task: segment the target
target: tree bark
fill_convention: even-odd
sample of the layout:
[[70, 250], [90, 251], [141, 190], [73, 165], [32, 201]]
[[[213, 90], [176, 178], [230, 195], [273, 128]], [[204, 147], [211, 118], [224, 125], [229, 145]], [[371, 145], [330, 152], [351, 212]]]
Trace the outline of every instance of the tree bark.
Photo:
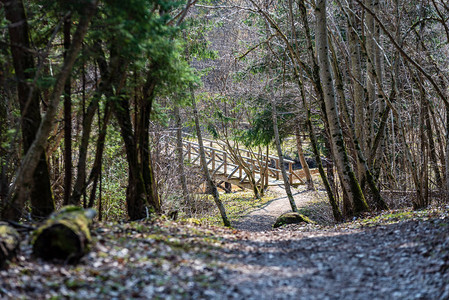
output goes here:
[[[364, 144], [365, 130], [365, 109], [364, 88], [362, 84], [362, 72], [361, 67], [360, 46], [358, 42], [357, 21], [354, 11], [353, 0], [349, 1], [349, 6], [351, 13], [348, 17], [348, 36], [349, 50], [351, 55], [350, 61], [352, 76], [353, 90], [354, 113], [355, 137], [359, 142], [362, 153], [366, 153], [366, 145]], [[364, 175], [364, 168], [361, 162], [358, 159], [357, 168], [358, 180], [362, 183]]]
[[[110, 109], [111, 104], [107, 102], [105, 109], [103, 120], [97, 142], [95, 158], [89, 177], [82, 190], [83, 194], [89, 184], [93, 181], [92, 189], [88, 204], [89, 208], [93, 207], [96, 193], [97, 185], [101, 172], [103, 155], [106, 136], [107, 132], [107, 128], [111, 114], [111, 107]], [[101, 216], [101, 212], [99, 209], [99, 216]]]
[[39, 164], [40, 158], [46, 147], [49, 134], [54, 126], [55, 117], [59, 104], [64, 85], [71, 71], [78, 54], [81, 48], [82, 42], [87, 31], [90, 22], [96, 10], [97, 4], [97, 0], [91, 2], [87, 2], [84, 7], [77, 29], [73, 37], [72, 43], [62, 67], [58, 75], [48, 104], [46, 113], [40, 124], [34, 140], [23, 159], [12, 188], [11, 190], [16, 191], [17, 195], [13, 203], [8, 203], [8, 207], [6, 208], [7, 216], [17, 216], [14, 210], [23, 206], [30, 193], [30, 187], [32, 183], [34, 173]]
[[298, 155], [300, 162], [305, 174], [307, 183], [308, 189], [312, 189], [314, 188], [313, 181], [310, 171], [309, 167], [305, 158], [302, 145], [302, 140], [300, 134], [299, 122], [295, 127], [296, 144], [297, 144]]
[[326, 0], [318, 0], [317, 5], [315, 10], [316, 14], [316, 32], [317, 36], [316, 40], [318, 57], [320, 66], [320, 76], [323, 88], [324, 101], [331, 137], [331, 142], [333, 147], [336, 164], [343, 184], [354, 207], [354, 212], [358, 214], [363, 212], [369, 210], [368, 206], [359, 184], [350, 164], [344, 143], [341, 127], [338, 115], [339, 115], [338, 108], [336, 102], [332, 76], [330, 70], [328, 51], [328, 42], [326, 12]]
[[[367, 181], [370, 189], [373, 195], [373, 198], [376, 208], [380, 210], [385, 210], [389, 208], [386, 203], [381, 196], [380, 192], [375, 182], [374, 178], [365, 158], [365, 156], [361, 148], [360, 143], [356, 135], [356, 130], [353, 122], [349, 115], [349, 111], [345, 97], [344, 92], [344, 85], [341, 72], [338, 66], [335, 50], [331, 43], [332, 62], [332, 66], [334, 71], [335, 80], [336, 84], [337, 92], [341, 101], [342, 106], [342, 110], [344, 118], [348, 124], [350, 131], [350, 135], [354, 144], [356, 152], [356, 158], [358, 162], [361, 166], [363, 171], [362, 175], [362, 179]], [[383, 135], [384, 127], [380, 126], [380, 129], [376, 137]], [[386, 120], [382, 123], [385, 124]]]
[[197, 108], [195, 100], [193, 88], [190, 86], [190, 91], [192, 99], [193, 112], [199, 147], [201, 164], [206, 180], [208, 187], [212, 192], [213, 197], [216, 204], [218, 208], [222, 218], [224, 226], [229, 227], [231, 226], [230, 222], [226, 214], [225, 208], [220, 198], [219, 199], [219, 194], [217, 188], [214, 183], [207, 167], [207, 163], [205, 154], [204, 147], [201, 130], [199, 120]]
[[176, 122], [176, 127], [177, 157], [179, 172], [179, 176], [182, 189], [183, 199], [187, 208], [190, 203], [190, 197], [185, 173], [184, 162], [183, 150], [182, 137], [182, 123], [179, 108], [179, 106], [176, 102], [174, 105], [174, 111]]
[[[73, 204], [78, 204], [76, 203], [71, 203], [70, 198], [71, 193], [72, 177], [72, 114], [71, 91], [71, 76], [69, 75], [65, 84], [64, 89], [64, 170], [65, 174], [64, 179], [64, 205]], [[69, 15], [64, 21], [64, 58], [66, 57], [68, 49], [70, 48], [71, 30], [71, 18]]]
[[[34, 59], [30, 49], [28, 25], [22, 0], [1, 0], [4, 6], [6, 19], [10, 22], [8, 28], [11, 45], [11, 50], [16, 77], [18, 81], [17, 86], [18, 96], [21, 113], [21, 124], [23, 143], [23, 148], [25, 154], [30, 150], [38, 132], [38, 128], [41, 123], [40, 106], [39, 95], [34, 86], [30, 86], [27, 81], [34, 79], [35, 73]], [[53, 197], [51, 192], [50, 181], [46, 157], [44, 152], [40, 151], [36, 156], [32, 171], [28, 172], [27, 188], [30, 192], [24, 197], [19, 197], [8, 202], [4, 204], [3, 218], [19, 220], [25, 203], [29, 195], [31, 199], [32, 213], [34, 217], [44, 217], [50, 214], [54, 209]]]
[[283, 155], [281, 147], [280, 142], [279, 132], [277, 122], [277, 113], [276, 106], [274, 98], [274, 95], [271, 95], [271, 99], [270, 99], [272, 111], [273, 130], [277, 152], [278, 154], [281, 171], [283, 178], [285, 190], [292, 210], [294, 212], [298, 212], [298, 211], [291, 189], [291, 184], [289, 181], [286, 171], [284, 163]]

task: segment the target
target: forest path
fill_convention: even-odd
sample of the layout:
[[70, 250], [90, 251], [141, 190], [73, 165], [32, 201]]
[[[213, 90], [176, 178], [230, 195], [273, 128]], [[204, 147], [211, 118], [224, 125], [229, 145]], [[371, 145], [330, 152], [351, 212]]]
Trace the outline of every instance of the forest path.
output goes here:
[[449, 244], [449, 233], [447, 229], [448, 217], [427, 221], [409, 221], [370, 228], [330, 227], [316, 231], [298, 227], [285, 228], [264, 232], [239, 231], [237, 241], [224, 244], [230, 251], [225, 257], [221, 256], [220, 263], [223, 274], [221, 278], [225, 287], [216, 293], [217, 298], [224, 297], [231, 299], [393, 299], [449, 299], [449, 256], [447, 251]]
[[[336, 299], [449, 299], [449, 205], [442, 209], [404, 212], [391, 218], [391, 211], [380, 218], [367, 219], [326, 227], [315, 225], [290, 225], [269, 231], [255, 232], [189, 223], [179, 223], [160, 219], [147, 222], [103, 223], [94, 225], [92, 232], [94, 242], [90, 253], [82, 258], [78, 265], [45, 262], [32, 256], [32, 247], [29, 242], [30, 234], [25, 232], [17, 260], [6, 270], [0, 270], [0, 299], [232, 299], [266, 300], [281, 299], [305, 299], [309, 300]], [[404, 220], [404, 213], [411, 218]]]
[[[273, 225], [278, 217], [282, 214], [291, 211], [291, 207], [283, 185], [269, 187], [268, 192], [275, 195], [275, 199], [269, 201], [261, 207], [250, 212], [239, 220], [232, 223], [233, 227], [240, 230], [244, 230], [252, 232], [264, 231], [271, 230]], [[315, 190], [307, 190], [306, 186], [303, 185], [296, 189], [292, 187], [292, 192], [298, 209], [304, 208], [308, 205], [321, 199], [322, 196]]]

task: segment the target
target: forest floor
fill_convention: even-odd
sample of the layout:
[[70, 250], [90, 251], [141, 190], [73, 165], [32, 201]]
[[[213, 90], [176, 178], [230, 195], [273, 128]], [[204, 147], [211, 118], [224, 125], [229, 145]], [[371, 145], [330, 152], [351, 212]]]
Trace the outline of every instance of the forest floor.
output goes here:
[[[249, 231], [253, 232], [270, 230], [278, 217], [284, 213], [291, 211], [291, 207], [283, 185], [271, 186], [268, 193], [273, 196], [273, 199], [253, 210], [232, 224], [236, 229]], [[325, 192], [317, 190], [309, 190], [303, 185], [296, 188], [292, 188], [292, 193], [297, 207], [301, 213], [304, 213], [311, 217], [320, 223], [330, 223], [332, 219], [331, 211], [330, 208], [325, 201]], [[325, 203], [323, 204], [323, 199]]]
[[[384, 212], [336, 225], [289, 225], [273, 230], [270, 225], [275, 217], [288, 209], [288, 202], [281, 196], [272, 200], [259, 209], [252, 212], [232, 229], [215, 226], [199, 225], [194, 221], [174, 222], [163, 218], [146, 222], [102, 223], [95, 224], [92, 231], [94, 241], [91, 252], [76, 265], [69, 265], [62, 262], [45, 262], [32, 256], [28, 233], [23, 233], [24, 238], [17, 259], [5, 270], [0, 271], [0, 299], [259, 299], [449, 299], [449, 205], [418, 211], [404, 209]], [[304, 212], [322, 214], [321, 206], [313, 202], [321, 196], [319, 192], [295, 190], [298, 204]], [[263, 220], [264, 212], [269, 211], [267, 219]], [[301, 200], [299, 195], [309, 195]], [[245, 220], [254, 223], [244, 225]]]

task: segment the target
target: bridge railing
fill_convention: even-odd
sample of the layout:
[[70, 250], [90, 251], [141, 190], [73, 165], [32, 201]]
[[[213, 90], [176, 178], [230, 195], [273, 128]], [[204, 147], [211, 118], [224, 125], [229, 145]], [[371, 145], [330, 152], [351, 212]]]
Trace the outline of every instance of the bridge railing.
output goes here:
[[[230, 155], [224, 150], [213, 147], [214, 144], [219, 144], [219, 142], [205, 139], [205, 141], [211, 146], [204, 146], [207, 166], [212, 170], [212, 174], [221, 174], [226, 175], [228, 179], [238, 177], [242, 182], [246, 179], [247, 175], [244, 176], [242, 167], [234, 161]], [[254, 155], [250, 150], [244, 149], [238, 149], [240, 152], [240, 156], [245, 164], [252, 170], [254, 178], [257, 173], [259, 176], [259, 181], [263, 176], [268, 177], [268, 176], [273, 177], [279, 180], [281, 171], [279, 158], [275, 156], [260, 154]], [[196, 142], [185, 140], [183, 140], [183, 144], [185, 151], [184, 155], [190, 163], [197, 163], [200, 158], [199, 146]], [[291, 184], [296, 179], [302, 183], [304, 183], [301, 177], [296, 174], [293, 169], [294, 161], [286, 159], [284, 161], [287, 165], [287, 174]], [[269, 165], [267, 169], [266, 167], [267, 161]], [[263, 172], [266, 174], [261, 174]]]

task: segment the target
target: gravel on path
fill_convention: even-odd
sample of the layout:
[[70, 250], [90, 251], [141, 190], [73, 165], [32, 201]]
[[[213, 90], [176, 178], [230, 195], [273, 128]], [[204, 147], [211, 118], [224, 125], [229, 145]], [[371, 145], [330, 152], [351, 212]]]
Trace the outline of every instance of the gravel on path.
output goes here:
[[[261, 207], [252, 211], [238, 221], [237, 221], [232, 224], [234, 228], [251, 232], [266, 231], [271, 230], [273, 225], [278, 217], [282, 214], [292, 210], [291, 209], [283, 184], [277, 186], [273, 186], [269, 188], [268, 192], [277, 196], [276, 198], [268, 202]], [[301, 186], [297, 189], [292, 189], [293, 195], [298, 209], [306, 206], [306, 205], [319, 199], [319, 193], [315, 190], [307, 190], [305, 186]]]

